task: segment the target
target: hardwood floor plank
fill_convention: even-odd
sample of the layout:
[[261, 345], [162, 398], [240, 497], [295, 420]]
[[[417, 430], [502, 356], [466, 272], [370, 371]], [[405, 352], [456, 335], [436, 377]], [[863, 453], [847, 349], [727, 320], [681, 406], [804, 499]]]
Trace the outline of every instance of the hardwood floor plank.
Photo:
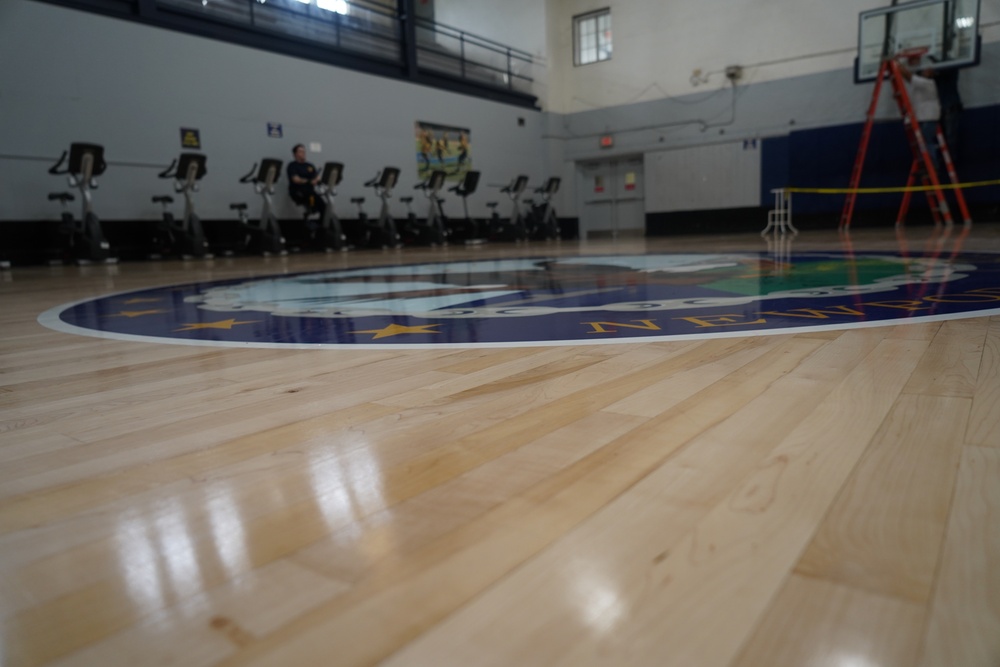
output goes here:
[[332, 532], [330, 536], [296, 554], [293, 560], [334, 578], [368, 586], [374, 581], [387, 580], [391, 572], [405, 570], [399, 556], [436, 548], [441, 543], [448, 543], [451, 534], [468, 528], [471, 523], [491, 516], [490, 523], [496, 523], [498, 514], [505, 505], [547, 486], [551, 480], [580, 465], [610, 443], [628, 438], [645, 420], [632, 416], [595, 414], [584, 418], [476, 469], [471, 470], [396, 506], [364, 517], [357, 524]]
[[[641, 421], [630, 417], [593, 417], [547, 440], [542, 441], [528, 453], [516, 452], [489, 470], [478, 470], [397, 510], [383, 512], [368, 519], [359, 516], [359, 525], [365, 526], [366, 561], [388, 556], [371, 549], [388, 527], [387, 520], [393, 525], [393, 538], [383, 545], [394, 549], [393, 557], [405, 552], [406, 540], [424, 541], [450, 529], [448, 521], [463, 522], [498, 502], [495, 498], [518, 493], [550, 473], [587, 455], [587, 448], [566, 446], [571, 437], [579, 438], [584, 432], [597, 436], [593, 449], [606, 439], [617, 437]], [[151, 548], [171, 536], [158, 528], [141, 530], [143, 511], [136, 511], [130, 519], [139, 531], [131, 545], [121, 545], [121, 536], [105, 542], [87, 544], [83, 549], [55, 554], [47, 561], [33, 563], [18, 570], [19, 589], [3, 596], [7, 603], [18, 593], [31, 593], [29, 602], [36, 605], [49, 599], [55, 606], [80, 587], [98, 587], [103, 599], [114, 600], [128, 609], [131, 598], [128, 582], [115, 580], [116, 569], [101, 565], [137, 551], [161, 564], [146, 563], [146, 569], [163, 571], [173, 560], [170, 551]], [[233, 498], [221, 504], [222, 516], [216, 521], [213, 516], [219, 503], [203, 496], [189, 509], [175, 511], [158, 522], [156, 526], [173, 524], [183, 530], [183, 536], [196, 558], [201, 588], [208, 589], [272, 560], [268, 537], [275, 521], [255, 522], [244, 512], [234, 518], [228, 514], [244, 504]], [[137, 617], [183, 601], [185, 592], [152, 572], [149, 577], [160, 594], [133, 612]], [[314, 506], [315, 526], [341, 526], [348, 536], [358, 532], [340, 515], [343, 499], [334, 496], [326, 499], [330, 507]], [[315, 568], [329, 574], [335, 563], [304, 559]], [[308, 542], [314, 529], [304, 526], [291, 535]], [[198, 505], [211, 511], [202, 530], [196, 515]], [[495, 489], [493, 497], [476, 492], [488, 480]], [[229, 546], [227, 538], [232, 528], [239, 528], [237, 544]], [[446, 509], [460, 498], [462, 517], [456, 510]], [[535, 474], [514, 476], [530, 465]], [[327, 550], [310, 548], [310, 552], [332, 554]], [[537, 460], [538, 451], [549, 453]], [[541, 464], [546, 459], [552, 462], [547, 466]]]
[[[387, 665], [433, 663], [447, 659], [466, 664], [535, 664], [726, 665], [732, 660], [760, 614], [781, 585], [819, 520], [880, 424], [915, 366], [913, 350], [920, 342], [884, 340], [869, 358], [792, 432], [756, 470], [677, 543], [657, 541], [659, 506], [629, 503], [630, 493], [608, 506], [587, 524], [396, 655]], [[614, 539], [615, 528], [628, 520], [630, 543]], [[573, 645], [561, 644], [548, 655], [537, 647], [573, 637]], [[552, 630], [557, 621], [575, 626], [573, 630]], [[516, 613], [515, 608], [534, 608], [531, 618]], [[577, 594], [572, 593], [579, 582], [590, 582]], [[638, 518], [642, 506], [648, 507], [644, 522]], [[649, 559], [652, 546], [661, 552]]]
[[31, 456], [49, 453], [64, 449], [81, 445], [82, 443], [73, 439], [59, 434], [43, 435], [38, 435], [15, 442], [7, 441], [9, 431], [4, 433], [4, 442], [0, 444], [0, 464]]
[[[94, 338], [49, 330], [37, 322], [39, 312], [73, 301], [152, 287], [423, 262], [621, 255], [627, 253], [767, 252], [758, 233], [603, 242], [487, 246], [134, 263], [80, 267], [17, 267], [0, 275], [0, 611], [0, 664], [20, 665], [401, 665], [630, 665], [902, 665], [971, 665], [997, 663], [995, 494], [1000, 404], [1000, 316], [778, 334], [515, 348], [349, 349], [213, 348]], [[940, 230], [916, 226], [904, 230], [856, 229], [849, 238], [858, 252], [896, 253], [899, 230], [912, 248], [951, 249]], [[837, 253], [848, 239], [833, 229], [784, 239], [798, 252]], [[1000, 251], [1000, 225], [975, 226], [968, 241], [976, 252]]]
[[684, 369], [643, 390], [636, 392], [613, 404], [604, 408], [604, 412], [614, 412], [651, 418], [659, 415], [690, 396], [692, 392], [708, 387], [773, 348], [763, 343], [756, 346], [747, 346], [737, 350], [723, 358], [700, 365], [696, 368]]
[[[84, 405], [92, 409], [137, 393], [152, 392], [186, 382], [200, 388], [203, 382], [262, 382], [282, 371], [289, 372], [295, 377], [311, 377], [317, 375], [315, 352], [284, 354], [247, 354], [247, 350], [228, 350], [220, 352], [194, 354], [153, 364], [123, 363], [105, 371], [112, 379], [103, 383], [94, 382], [92, 375], [86, 374], [80, 378], [66, 378], [55, 388], [47, 381], [35, 381], [16, 385], [13, 390], [20, 400], [18, 405], [5, 405], [20, 414], [35, 416], [74, 408]], [[374, 353], [354, 355], [338, 355], [333, 359], [325, 359], [322, 367], [326, 373], [351, 373], [352, 369], [369, 364], [377, 365], [388, 362], [395, 356]], [[159, 396], [154, 393], [148, 400], [160, 400]]]
[[[394, 409], [375, 405], [369, 401], [399, 390], [404, 390], [441, 379], [441, 374], [431, 373], [406, 376], [391, 382], [375, 383], [371, 386], [353, 393], [332, 392], [302, 397], [297, 393], [259, 391], [251, 401], [238, 398], [214, 412], [210, 410], [195, 417], [169, 420], [167, 424], [146, 430], [141, 423], [126, 423], [127, 432], [107, 439], [101, 439], [67, 450], [55, 461], [30, 457], [22, 459], [0, 471], [4, 492], [11, 495], [25, 494], [43, 488], [75, 483], [96, 476], [204, 449], [221, 440], [226, 441], [242, 436], [266, 432], [303, 421], [322, 419], [323, 415], [335, 414], [368, 405], [365, 410], [388, 414]], [[0, 516], [4, 515], [4, 507], [0, 502]]]
[[488, 369], [510, 361], [519, 361], [549, 351], [544, 348], [530, 348], [517, 347], [505, 349], [471, 350], [463, 351], [451, 357], [452, 363], [441, 367], [440, 371], [459, 374], [468, 374]]
[[888, 337], [894, 339], [904, 339], [932, 341], [942, 327], [942, 322], [928, 322], [930, 323], [912, 324], [908, 324], [892, 327]]
[[[233, 665], [260, 658], [263, 664], [277, 664], [266, 656], [277, 646], [281, 646], [280, 655], [287, 656], [290, 644], [296, 646], [292, 658], [307, 662], [314, 660], [325, 637], [355, 636], [378, 618], [397, 618], [410, 633], [432, 624], [498, 577], [530, 556], [656, 468], [691, 435], [696, 434], [724, 420], [733, 411], [741, 409], [765, 388], [786, 374], [816, 349], [816, 342], [790, 341], [749, 365], [740, 374], [693, 395], [687, 402], [616, 440], [546, 484], [530, 491], [524, 498], [505, 503], [478, 524], [479, 535], [469, 543], [451, 544], [469, 534], [464, 531], [430, 550], [436, 559], [416, 576], [402, 581], [393, 587], [377, 586], [378, 595], [365, 594], [359, 603], [346, 600], [299, 621], [285, 631], [248, 650], [248, 656], [235, 656]], [[409, 634], [365, 633], [366, 639], [340, 656], [340, 664], [365, 664], [383, 657], [409, 638]], [[693, 406], [710, 405], [713, 399], [721, 401], [717, 407], [693, 412]], [[411, 570], [421, 560], [415, 556], [402, 566]], [[483, 562], [482, 569], [471, 569], [474, 562]], [[675, 437], [665, 442], [663, 433], [670, 433]], [[740, 388], [739, 398], [732, 395], [733, 388]]]
[[[36, 632], [44, 632], [47, 640], [31, 642], [28, 647], [45, 647], [45, 654], [19, 656], [18, 664], [89, 665], [105, 664], [203, 666], [215, 664], [234, 652], [239, 646], [269, 632], [343, 590], [344, 586], [286, 562], [277, 562], [240, 577], [226, 585], [190, 596], [174, 607], [143, 616], [137, 621], [105, 616], [108, 606], [103, 601], [90, 605], [91, 614], [75, 614], [70, 606], [63, 615], [48, 607], [38, 610], [45, 615], [27, 627]], [[10, 632], [4, 634], [14, 639], [13, 654], [28, 637], [22, 634], [16, 618]], [[140, 590], [156, 580], [141, 581], [141, 577], [133, 583], [132, 595], [156, 594], [156, 590]], [[91, 637], [109, 633], [107, 639], [92, 644]], [[91, 630], [94, 625], [102, 626], [98, 632]]]
[[923, 606], [894, 598], [881, 596], [831, 582], [793, 575], [786, 583], [732, 667], [783, 667], [839, 665], [877, 665], [887, 667], [914, 665], [918, 658], [924, 623], [925, 611]]
[[926, 667], [941, 665], [961, 665], [969, 667], [992, 667], [1000, 663], [1000, 571], [996, 566], [1000, 557], [1000, 450], [993, 448], [965, 447], [963, 454], [927, 631], [927, 640], [920, 664]]
[[[398, 436], [387, 440], [374, 424], [366, 425], [364, 431], [369, 441], [378, 434], [383, 445], [431, 442], [431, 451], [440, 447], [439, 436], [448, 430], [448, 421], [465, 428], [460, 437], [480, 438], [476, 434], [489, 428], [509, 428], [509, 421], [551, 401], [581, 390], [582, 375], [571, 373], [557, 383], [559, 390], [546, 389], [547, 398], [525, 396], [526, 384], [520, 381], [512, 389], [517, 394], [484, 404], [485, 419], [472, 419], [462, 406], [452, 415], [418, 412], [397, 414], [394, 407], [375, 405], [335, 414], [336, 404], [323, 398], [313, 399], [316, 409], [332, 416], [307, 417], [287, 428], [259, 429], [263, 433], [249, 442], [230, 440], [223, 450], [198, 448], [186, 452], [174, 446], [174, 438], [185, 437], [187, 445], [196, 445], [215, 431], [238, 433], [237, 429], [220, 422], [225, 413], [207, 413], [204, 419], [190, 419], [175, 426], [157, 429], [158, 437], [173, 436], [163, 444], [152, 445], [142, 451], [135, 451], [131, 434], [77, 449], [63, 462], [46, 457], [22, 462], [4, 471], [10, 476], [3, 489], [11, 493], [30, 493], [33, 488], [48, 487], [44, 496], [11, 499], [13, 509], [8, 510], [5, 503], [0, 503], [0, 533], [4, 532], [4, 516], [13, 512], [23, 516], [33, 516], [32, 523], [44, 523], [48, 515], [57, 515], [70, 508], [81, 509], [132, 493], [153, 481], [147, 476], [134, 476], [136, 465], [144, 469], [150, 458], [150, 448], [163, 449], [172, 455], [168, 465], [160, 469], [159, 483], [170, 482], [170, 474], [182, 479], [191, 475], [200, 475], [209, 466], [215, 467], [236, 456], [237, 460], [273, 449], [273, 439], [296, 444], [308, 433], [337, 433], [341, 426], [349, 424], [356, 430], [373, 418], [385, 417]], [[607, 382], [625, 375], [651, 359], [650, 353], [644, 352], [632, 361], [628, 355], [606, 360], [591, 373], [593, 381]], [[381, 393], [399, 392], [408, 397], [407, 386], [424, 387], [428, 378], [416, 376], [393, 381], [368, 380]], [[294, 403], [297, 411], [306, 412], [311, 404], [297, 397], [283, 397], [283, 402], [269, 407], [290, 417], [288, 403]], [[370, 396], [361, 390], [350, 394], [350, 400], [363, 400]], [[52, 507], [50, 514], [28, 509], [45, 503]], [[229, 412], [244, 421], [242, 408], [233, 408]], [[390, 458], [384, 462], [390, 467], [397, 463]], [[422, 435], [425, 431], [433, 439], [424, 441]], [[398, 451], [414, 452], [413, 446]], [[423, 397], [433, 403], [433, 394]], [[401, 471], [402, 476], [410, 474], [408, 468]], [[591, 365], [589, 360], [582, 364], [585, 368]]]
[[[791, 347], [772, 351], [770, 360], [761, 359], [748, 365], [741, 374], [694, 395], [684, 404], [628, 434], [625, 438], [602, 449], [591, 464], [593, 472], [554, 496], [547, 492], [531, 494], [531, 505], [510, 504], [490, 520], [510, 523], [515, 533], [508, 537], [491, 535], [490, 539], [513, 564], [526, 557], [513, 552], [512, 544], [520, 544], [526, 530], [544, 545], [577, 523], [576, 517], [594, 502], [614, 496], [657, 468], [673, 449], [685, 440], [684, 431], [690, 427], [692, 436], [725, 421], [729, 415], [747, 405], [767, 387], [796, 367], [815, 349], [813, 342], [799, 348], [800, 354], [790, 355]], [[296, 648], [291, 659], [309, 660], [311, 646], [314, 650], [327, 631], [341, 633], [334, 628], [352, 628], [346, 634], [356, 633], [375, 615], [380, 618], [388, 614], [407, 617], [410, 623], [430, 623], [468, 594], [464, 582], [460, 587], [450, 580], [449, 569], [434, 567], [415, 580], [385, 593], [382, 602], [369, 602], [349, 612], [343, 611], [346, 603], [328, 611], [329, 621], [304, 620], [265, 645], [287, 646], [291, 642], [299, 646], [298, 632], [305, 632], [301, 652]], [[344, 656], [343, 664], [367, 664], [405, 637], [367, 636], [366, 642], [358, 642], [357, 652]], [[471, 576], [461, 564], [468, 555], [462, 550], [447, 558], [466, 576]], [[712, 397], [729, 400], [728, 410], [710, 407]], [[844, 357], [833, 351], [825, 362], [840, 366]], [[440, 603], [411, 606], [427, 595], [433, 595]], [[673, 436], [671, 449], [663, 450], [664, 434]], [[745, 391], [740, 401], [733, 405], [733, 389]], [[523, 547], [529, 554], [540, 546], [536, 540]], [[783, 360], [789, 366], [774, 369], [775, 359], [792, 356]], [[481, 586], [491, 581], [491, 572], [483, 572]], [[451, 598], [439, 589], [445, 585], [455, 591]], [[283, 650], [275, 652], [275, 663], [288, 654]], [[704, 411], [691, 411], [692, 406], [709, 405]], [[308, 631], [313, 622], [323, 630]], [[848, 340], [841, 351], [857, 344]], [[877, 341], [877, 334], [861, 334]], [[747, 409], [747, 413], [762, 414], [759, 410]], [[668, 487], [660, 481], [655, 488]], [[479, 555], [477, 544], [472, 546]]]
[[[439, 382], [380, 400], [383, 404], [406, 408], [437, 404], [445, 399], [466, 397], [517, 390], [535, 385], [548, 379], [557, 378], [589, 367], [602, 362], [603, 358], [580, 354], [569, 357], [562, 350], [551, 350], [537, 354], [526, 356], [455, 377], [449, 377]], [[641, 353], [646, 361], [657, 358], [653, 353]]]
[[[279, 382], [263, 380], [258, 386], [242, 382], [239, 388], [232, 388], [228, 382], [215, 379], [206, 381], [203, 390], [194, 391], [160, 402], [136, 402], [123, 398], [124, 406], [116, 402], [83, 415], [77, 410], [59, 416], [58, 421], [45, 425], [48, 430], [60, 432], [87, 443], [95, 443], [190, 422], [192, 426], [205, 426], [214, 416], [216, 424], [223, 423], [234, 411], [243, 409], [257, 413], [276, 413], [292, 404], [307, 415], [311, 406], [314, 415], [322, 404], [332, 411], [360, 401], [378, 399], [394, 389], [402, 390], [447, 378], [446, 374], [435, 371], [422, 372], [416, 369], [405, 377], [388, 377], [382, 380], [361, 377], [351, 378], [352, 373], [344, 372], [345, 381], [354, 380], [355, 397], [343, 397], [329, 377], [320, 377], [303, 373], [301, 377], [291, 377]], [[117, 409], [130, 415], [130, 419], [117, 419], [103, 411]], [[101, 446], [96, 445], [90, 450], [99, 450]]]
[[995, 447], [1000, 447], [1000, 318], [991, 318], [980, 366], [978, 370], [977, 384], [974, 392], [972, 410], [965, 439], [968, 444]]
[[987, 331], [987, 323], [979, 318], [946, 321], [941, 327], [904, 390], [907, 393], [930, 395], [970, 397], [974, 394]]
[[903, 395], [893, 408], [871, 446], [848, 480], [795, 569], [801, 574], [924, 605], [929, 601], [943, 539], [962, 447], [953, 434], [964, 432], [970, 408], [970, 399], [932, 396]]
[[[69, 507], [80, 508], [88, 505], [80, 499], [85, 496], [92, 501], [104, 503], [119, 497], [133, 505], [136, 500], [136, 492], [141, 491], [142, 485], [149, 485], [155, 481], [147, 477], [137, 479], [132, 471], [124, 471], [120, 477], [131, 479], [130, 483], [123, 486], [118, 485], [114, 480], [106, 477], [97, 479], [90, 485], [73, 484], [67, 487], [70, 494], [63, 503], [56, 502], [51, 511], [53, 516], [66, 511]], [[300, 505], [303, 515], [297, 509], [275, 515], [267, 522], [256, 527], [254, 531], [266, 535], [270, 528], [288, 522], [301, 524], [305, 520], [318, 531], [328, 527], [320, 521], [312, 501], [307, 500]], [[191, 463], [185, 463], [183, 458], [179, 459], [174, 466], [180, 478], [199, 474], [200, 460], [208, 458], [214, 465], [220, 462], [219, 456], [212, 457], [199, 452], [196, 456], [189, 457]], [[242, 457], [256, 450], [247, 442], [236, 442], [233, 447]], [[261, 451], [268, 449], [270, 441], [274, 438], [274, 434], [264, 434], [259, 438]], [[253, 562], [266, 562], [274, 555], [269, 552], [262, 554], [257, 550]], [[37, 506], [29, 511], [21, 511], [25, 515], [30, 515], [36, 520], [44, 515]], [[316, 534], [314, 528], [298, 531], [299, 539], [305, 539]], [[274, 459], [269, 459], [268, 476], [273, 478], [276, 472]], [[602, 381], [607, 381], [615, 376], [606, 369], [600, 374]], [[38, 502], [53, 502], [53, 496], [50, 492]], [[296, 437], [290, 433], [279, 438], [285, 440], [296, 441]], [[250, 512], [243, 515], [244, 521], [252, 521], [254, 514]], [[619, 364], [624, 360], [619, 356], [608, 363]], [[633, 370], [634, 364], [625, 363], [624, 370]], [[565, 384], [578, 390], [580, 385], [574, 382]], [[408, 475], [409, 467], [399, 469], [403, 475]], [[293, 547], [278, 547], [278, 553]], [[285, 503], [292, 500], [287, 496], [283, 496]], [[481, 419], [471, 421], [475, 423], [482, 423]], [[240, 505], [246, 505], [244, 499]]]
[[[72, 534], [79, 540], [99, 539], [101, 535], [80, 529], [95, 522], [88, 514], [80, 515], [91, 507], [100, 508], [100, 514], [114, 517], [118, 511], [115, 506], [142, 507], [148, 497], [151, 508], [160, 494], [168, 492], [182, 498], [192, 498], [193, 512], [202, 501], [198, 483], [204, 481], [226, 482], [232, 479], [240, 482], [234, 499], [243, 510], [242, 515], [248, 521], [261, 514], [256, 484], [281, 485], [280, 502], [284, 504], [313, 500], [310, 469], [302, 470], [296, 457], [307, 443], [314, 442], [329, 452], [330, 433], [338, 433], [338, 424], [353, 424], [351, 430], [337, 437], [336, 458], [327, 453], [318, 459], [325, 468], [342, 466], [345, 473], [360, 466], [372, 467], [372, 453], [365, 451], [374, 441], [379, 443], [378, 462], [382, 466], [404, 465], [424, 448], [436, 446], [442, 432], [470, 433], [530, 409], [537, 401], [524, 401], [524, 388], [519, 392], [489, 401], [479, 401], [484, 416], [473, 419], [466, 413], [469, 400], [458, 403], [450, 414], [442, 409], [405, 411], [394, 415], [389, 408], [373, 413], [369, 408], [300, 422], [290, 427], [267, 431], [248, 439], [238, 439], [216, 447], [173, 458], [158, 465], [155, 477], [148, 467], [126, 467], [112, 476], [101, 476], [88, 483], [74, 483], [63, 489], [55, 487], [43, 497], [30, 499], [36, 502], [55, 503], [53, 517], [63, 511], [74, 510]], [[636, 365], [619, 356], [601, 365], [600, 376], [605, 381], [632, 370]], [[35, 549], [44, 544], [48, 533], [54, 533], [65, 549], [67, 533], [60, 524], [34, 529], [40, 540]], [[277, 457], [273, 442], [288, 442], [290, 450], [284, 457]], [[564, 386], [563, 394], [580, 388], [577, 383], [559, 383]], [[13, 547], [9, 540], [3, 540], [9, 553]], [[59, 494], [66, 496], [60, 511]], [[389, 431], [377, 428], [384, 421]]]
[[[162, 346], [155, 350], [148, 350], [141, 344], [134, 343], [124, 345], [117, 341], [93, 339], [93, 343], [71, 345], [63, 349], [63, 354], [43, 354], [34, 359], [24, 359], [22, 364], [0, 375], [0, 385], [8, 387], [25, 383], [46, 383], [50, 390], [59, 391], [62, 384], [76, 381], [78, 390], [81, 383], [93, 383], [100, 380], [100, 375], [95, 377], [93, 370], [95, 365], [107, 361], [125, 371], [139, 372], [145, 369], [162, 371], [171, 367], [172, 361], [190, 356], [190, 352], [185, 351], [182, 346]], [[72, 385], [61, 390], [67, 393], [73, 389]]]
[[[245, 430], [258, 435], [249, 442], [239, 441], [238, 451], [218, 452], [206, 446], [216, 441], [221, 433], [231, 433], [234, 429], [227, 424], [215, 427], [216, 432], [204, 429], [193, 431], [181, 428], [159, 436], [164, 440], [138, 451], [113, 452], [91, 461], [82, 447], [69, 449], [75, 453], [73, 460], [52, 471], [39, 470], [27, 478], [12, 478], [3, 484], [3, 489], [12, 495], [0, 502], [0, 534], [37, 526], [88, 507], [99, 506], [116, 498], [127, 498], [156, 484], [168, 483], [176, 479], [180, 471], [205, 468], [234, 456], [240, 459], [263, 454], [273, 448], [272, 432], [275, 416], [265, 415], [257, 419], [244, 419]], [[309, 431], [317, 427], [334, 431], [345, 428], [356, 420], [390, 413], [393, 409], [369, 403], [364, 403], [334, 412], [330, 415], [297, 422], [289, 430]], [[158, 466], [143, 465], [151, 458], [167, 460], [167, 465]], [[134, 437], [111, 440], [112, 444], [134, 442]], [[185, 443], [186, 447], [173, 447], [177, 440]]]

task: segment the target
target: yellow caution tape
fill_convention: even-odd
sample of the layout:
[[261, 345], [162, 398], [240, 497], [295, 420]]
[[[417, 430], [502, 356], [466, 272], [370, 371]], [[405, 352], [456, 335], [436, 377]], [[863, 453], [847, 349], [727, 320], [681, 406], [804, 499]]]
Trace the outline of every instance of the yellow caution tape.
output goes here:
[[[786, 193], [832, 194], [849, 194], [853, 193], [862, 194], [915, 192], [924, 192], [934, 190], [938, 188], [930, 184], [925, 186], [910, 186], [875, 188], [811, 188], [789, 187], [783, 189]], [[1000, 180], [991, 180], [975, 182], [954, 184], [941, 184], [939, 189], [946, 190], [965, 189], [969, 188], [1000, 185]]]

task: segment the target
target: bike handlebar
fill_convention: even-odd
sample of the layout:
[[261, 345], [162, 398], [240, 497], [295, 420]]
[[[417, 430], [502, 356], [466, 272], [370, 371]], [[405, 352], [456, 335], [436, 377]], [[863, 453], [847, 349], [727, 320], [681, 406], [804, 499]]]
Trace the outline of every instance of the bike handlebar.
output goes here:
[[69, 171], [68, 167], [63, 171], [59, 171], [59, 168], [63, 163], [66, 159], [68, 155], [68, 151], [63, 151], [57, 163], [48, 170], [49, 173], [55, 175], [66, 173]]
[[[67, 164], [66, 169], [60, 170], [60, 168], [69, 155], [69, 151], [63, 151], [57, 163], [51, 167], [48, 171], [51, 175], [70, 174], [71, 165]], [[106, 169], [108, 165], [101, 154], [101, 163], [94, 163], [92, 167], [92, 176], [100, 176]]]
[[177, 165], [177, 159], [174, 159], [168, 167], [162, 172], [158, 174], [158, 178], [171, 178], [176, 175], [176, 173], [172, 174], [170, 173], [173, 168]]
[[254, 176], [258, 166], [258, 163], [255, 162], [253, 166], [249, 172], [238, 180], [241, 183], [245, 183], [256, 182]]

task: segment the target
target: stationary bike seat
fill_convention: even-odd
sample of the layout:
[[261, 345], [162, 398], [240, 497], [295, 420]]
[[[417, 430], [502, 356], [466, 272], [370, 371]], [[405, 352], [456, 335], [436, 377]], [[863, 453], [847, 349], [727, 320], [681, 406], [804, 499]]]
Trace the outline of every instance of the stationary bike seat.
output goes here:
[[70, 193], [64, 192], [62, 193], [51, 193], [47, 196], [49, 201], [59, 201], [64, 203], [70, 201], [74, 201], [75, 199], [74, 195]]
[[247, 209], [247, 203], [234, 203], [229, 206], [230, 210], [242, 211]]
[[157, 203], [173, 203], [174, 199], [170, 196], [152, 196], [152, 202]]

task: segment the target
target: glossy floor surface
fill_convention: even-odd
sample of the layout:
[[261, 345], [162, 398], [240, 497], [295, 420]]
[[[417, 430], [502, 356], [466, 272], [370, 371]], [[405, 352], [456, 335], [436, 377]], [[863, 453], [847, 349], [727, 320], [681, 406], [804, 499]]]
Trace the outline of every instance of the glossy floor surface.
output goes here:
[[[1000, 657], [1000, 317], [720, 339], [492, 349], [239, 349], [100, 339], [50, 330], [36, 322], [40, 313], [65, 303], [159, 285], [399, 263], [552, 254], [769, 250], [763, 238], [748, 235], [598, 244], [512, 245], [77, 267], [18, 267], [0, 277], [0, 603], [2, 665], [234, 665], [551, 666], [997, 666]], [[1000, 251], [1000, 225], [981, 225], [965, 237], [914, 227], [903, 240], [909, 249]], [[846, 240], [833, 232], [807, 232], [771, 246], [799, 251], [843, 249]], [[893, 230], [855, 231], [849, 242], [855, 250], [899, 250]]]

